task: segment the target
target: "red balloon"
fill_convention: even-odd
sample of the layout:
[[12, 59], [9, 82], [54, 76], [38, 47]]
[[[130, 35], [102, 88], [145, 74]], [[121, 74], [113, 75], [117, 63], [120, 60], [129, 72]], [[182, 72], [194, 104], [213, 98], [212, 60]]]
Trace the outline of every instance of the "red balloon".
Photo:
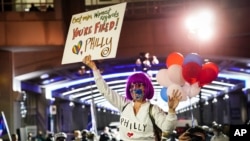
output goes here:
[[177, 52], [174, 52], [169, 55], [168, 56], [166, 60], [166, 66], [169, 67], [173, 64], [182, 65], [183, 63], [184, 58], [182, 54]]
[[197, 82], [198, 82], [198, 78], [202, 68], [200, 65], [194, 62], [190, 62], [182, 66], [183, 67], [182, 69], [182, 73], [183, 77], [188, 83], [193, 84]]
[[218, 74], [213, 68], [205, 68], [203, 67], [200, 73], [198, 80], [199, 82], [199, 86], [201, 87], [205, 85], [206, 84], [210, 83], [217, 78]]
[[209, 62], [205, 62], [207, 63], [203, 64], [203, 68], [209, 68], [213, 69], [216, 73], [219, 73], [219, 69], [217, 65], [215, 63]]

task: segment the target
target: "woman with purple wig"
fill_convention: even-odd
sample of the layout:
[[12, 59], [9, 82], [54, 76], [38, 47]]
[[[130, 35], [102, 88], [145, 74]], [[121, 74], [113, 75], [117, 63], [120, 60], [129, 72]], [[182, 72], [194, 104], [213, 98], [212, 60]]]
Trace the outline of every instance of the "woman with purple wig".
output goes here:
[[[85, 64], [93, 70], [94, 77], [97, 87], [102, 95], [108, 100], [111, 104], [119, 109], [121, 113], [120, 118], [120, 127], [119, 125], [120, 138], [125, 141], [154, 141], [155, 139], [153, 124], [150, 118], [149, 113], [150, 102], [149, 101], [154, 95], [154, 89], [150, 79], [143, 73], [136, 73], [130, 76], [127, 81], [126, 92], [126, 97], [123, 96], [110, 89], [101, 75], [98, 69], [95, 64], [91, 59], [91, 56], [87, 56], [83, 59], [83, 63]], [[171, 97], [169, 97], [168, 101], [168, 105], [169, 109], [167, 114], [160, 108], [156, 105], [153, 105], [151, 113], [156, 125], [160, 128], [165, 135], [170, 134], [176, 128], [177, 120], [177, 116], [175, 110], [178, 105], [181, 98], [181, 94], [178, 90], [174, 90]]]

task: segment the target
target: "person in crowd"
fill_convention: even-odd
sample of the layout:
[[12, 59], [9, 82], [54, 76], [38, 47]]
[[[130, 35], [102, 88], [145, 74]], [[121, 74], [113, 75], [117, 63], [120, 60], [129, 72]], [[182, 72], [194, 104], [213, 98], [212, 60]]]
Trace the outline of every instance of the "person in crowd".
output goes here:
[[112, 141], [120, 141], [120, 137], [119, 130], [118, 126], [115, 130], [111, 131], [112, 139]]
[[206, 141], [210, 141], [213, 134], [210, 129], [207, 125], [203, 125], [202, 128], [206, 133]]
[[11, 135], [12, 141], [18, 141], [19, 139], [17, 134], [13, 134]]
[[55, 136], [55, 141], [66, 141], [67, 139], [67, 134], [63, 132], [58, 132], [60, 133], [56, 133]]
[[36, 141], [45, 141], [45, 136], [41, 130], [40, 130], [37, 135], [36, 137]]
[[35, 3], [31, 3], [31, 7], [30, 7], [29, 11], [34, 11], [36, 12], [41, 11], [33, 4]]
[[215, 134], [211, 137], [211, 141], [229, 141], [229, 137], [223, 133], [222, 126], [221, 124], [213, 124], [212, 128], [213, 130], [213, 134]]
[[28, 132], [27, 139], [27, 141], [35, 141], [35, 137], [32, 132]]
[[170, 135], [169, 139], [166, 140], [168, 141], [178, 141], [177, 132], [174, 130]]
[[52, 11], [54, 11], [54, 8], [50, 5], [49, 4], [46, 10], [47, 12]]
[[206, 133], [202, 127], [198, 126], [194, 126], [196, 127], [192, 127], [190, 128], [180, 135], [178, 139], [180, 140], [178, 141], [206, 141]]
[[184, 128], [185, 131], [189, 129], [190, 129], [190, 127], [189, 123], [186, 123], [185, 126], [185, 130]]
[[83, 129], [81, 133], [82, 137], [82, 141], [88, 141], [88, 137], [89, 131], [86, 129], [84, 129], [84, 131]]
[[[154, 130], [152, 121], [150, 120], [149, 111], [150, 104], [151, 104], [149, 100], [154, 96], [154, 89], [151, 81], [148, 75], [142, 72], [131, 75], [128, 79], [126, 85], [126, 96], [123, 96], [112, 90], [109, 87], [103, 78], [94, 61], [91, 60], [91, 56], [89, 54], [83, 58], [83, 63], [87, 65], [88, 67], [92, 69], [94, 77], [97, 87], [102, 95], [114, 106], [118, 108], [121, 112], [120, 117], [120, 126], [119, 124], [120, 138], [125, 141], [134, 140], [138, 140], [151, 141], [155, 140]], [[164, 133], [164, 135], [168, 135], [176, 128], [177, 122], [177, 116], [175, 110], [179, 103], [181, 99], [181, 93], [177, 90], [173, 90], [171, 96], [169, 96], [168, 105], [168, 113], [166, 114], [161, 108], [156, 105], [153, 105], [152, 110], [152, 116], [154, 119], [155, 123]]]
[[46, 141], [54, 141], [54, 137], [53, 133], [48, 133], [46, 139]]
[[80, 130], [74, 130], [73, 134], [74, 136], [72, 139], [72, 141], [82, 141], [82, 135]]
[[101, 133], [100, 136], [99, 141], [111, 141], [112, 137], [110, 131], [109, 132], [109, 127], [105, 126], [107, 127], [104, 127], [104, 129]]
[[97, 141], [97, 135], [93, 132], [91, 131], [89, 132], [87, 137], [88, 141]]

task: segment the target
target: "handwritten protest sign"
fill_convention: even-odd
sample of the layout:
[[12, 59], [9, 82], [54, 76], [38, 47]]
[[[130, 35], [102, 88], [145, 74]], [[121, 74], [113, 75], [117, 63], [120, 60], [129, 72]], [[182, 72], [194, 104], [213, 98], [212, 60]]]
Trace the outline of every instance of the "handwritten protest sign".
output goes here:
[[62, 60], [62, 64], [66, 64], [70, 63], [79, 62], [87, 55], [91, 55], [93, 60], [112, 58], [114, 58], [116, 55], [120, 33], [123, 21], [124, 13], [125, 13], [126, 3], [121, 3], [111, 6], [102, 8], [95, 10], [82, 13], [73, 15], [71, 21], [67, 37]]

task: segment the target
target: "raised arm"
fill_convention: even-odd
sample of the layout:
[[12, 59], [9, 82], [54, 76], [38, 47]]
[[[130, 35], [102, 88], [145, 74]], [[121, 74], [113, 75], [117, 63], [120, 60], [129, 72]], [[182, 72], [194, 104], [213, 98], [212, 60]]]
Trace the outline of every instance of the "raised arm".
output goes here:
[[126, 101], [125, 97], [122, 96], [109, 88], [108, 84], [106, 82], [102, 77], [94, 61], [92, 60], [90, 55], [86, 56], [85, 56], [82, 62], [88, 66], [93, 71], [94, 79], [96, 83], [96, 85], [101, 94], [105, 97], [106, 100], [110, 102], [113, 106], [118, 108], [120, 111], [124, 105], [125, 105]]

